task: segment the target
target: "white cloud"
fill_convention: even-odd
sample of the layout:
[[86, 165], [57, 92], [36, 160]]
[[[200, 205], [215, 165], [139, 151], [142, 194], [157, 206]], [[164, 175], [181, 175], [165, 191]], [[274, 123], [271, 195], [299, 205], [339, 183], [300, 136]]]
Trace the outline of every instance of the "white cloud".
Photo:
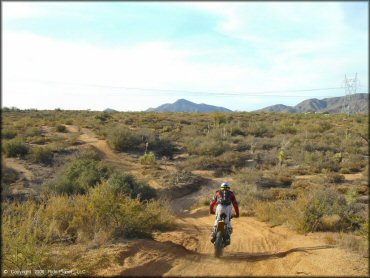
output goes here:
[[3, 19], [6, 20], [11, 20], [23, 18], [36, 17], [41, 16], [46, 14], [45, 10], [44, 10], [40, 7], [35, 5], [35, 3], [19, 2], [4, 2], [2, 3], [3, 13]]
[[[71, 42], [54, 39], [24, 32], [3, 31], [3, 104], [8, 106], [29, 107], [58, 107], [74, 109], [83, 108], [102, 109], [109, 107], [120, 110], [139, 110], [175, 100], [179, 94], [170, 96], [154, 92], [141, 92], [135, 97], [136, 91], [103, 87], [83, 86], [83, 84], [197, 91], [216, 92], [253, 92], [340, 86], [345, 73], [360, 71], [362, 84], [367, 85], [368, 71], [364, 61], [367, 57], [367, 39], [362, 39], [366, 45], [361, 48], [345, 48], [345, 44], [350, 42], [350, 38], [361, 39], [364, 34], [351, 29], [345, 24], [339, 3], [287, 3], [219, 2], [187, 2], [180, 5], [190, 6], [202, 11], [214, 14], [220, 18], [214, 27], [223, 35], [251, 43], [256, 46], [257, 52], [248, 57], [249, 51], [245, 51], [246, 58], [238, 63], [212, 63], [202, 62], [197, 58], [202, 57], [232, 54], [233, 46], [226, 50], [217, 47], [209, 49], [201, 46], [197, 49], [189, 50], [171, 41], [153, 41], [131, 46], [104, 47], [82, 42]], [[266, 101], [266, 97], [222, 97], [199, 95], [192, 100], [217, 105], [222, 105], [241, 110], [249, 105], [258, 105], [262, 101]], [[292, 38], [274, 39], [269, 37], [268, 26], [260, 26], [267, 22], [271, 26], [283, 24], [297, 28], [303, 35]], [[35, 6], [28, 6], [22, 2], [20, 10], [14, 10], [15, 6], [7, 5], [4, 18], [30, 17], [40, 15], [43, 11]], [[318, 26], [312, 26], [312, 34], [306, 32], [312, 22], [317, 22]], [[57, 6], [53, 6], [54, 14], [58, 12]], [[80, 13], [75, 8], [76, 16]]]

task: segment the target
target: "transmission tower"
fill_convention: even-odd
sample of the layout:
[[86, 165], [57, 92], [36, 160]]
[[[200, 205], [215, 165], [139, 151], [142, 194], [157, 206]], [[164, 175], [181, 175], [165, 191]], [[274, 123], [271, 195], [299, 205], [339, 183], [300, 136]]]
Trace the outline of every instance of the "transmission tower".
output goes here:
[[356, 112], [354, 108], [354, 104], [352, 101], [352, 95], [355, 94], [356, 94], [358, 84], [357, 73], [356, 73], [354, 78], [347, 78], [346, 74], [345, 77], [344, 81], [345, 93], [345, 97], [343, 98], [342, 113], [347, 113], [347, 115], [353, 114], [357, 113]]

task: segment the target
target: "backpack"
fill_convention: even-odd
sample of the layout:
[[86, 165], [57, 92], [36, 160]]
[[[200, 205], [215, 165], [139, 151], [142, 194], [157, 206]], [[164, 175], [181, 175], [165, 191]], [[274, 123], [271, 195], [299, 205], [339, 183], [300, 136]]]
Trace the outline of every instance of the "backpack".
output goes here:
[[231, 205], [232, 202], [231, 199], [232, 192], [228, 190], [219, 190], [217, 196], [218, 194], [218, 198], [219, 197], [217, 202], [222, 205], [229, 206], [227, 205]]

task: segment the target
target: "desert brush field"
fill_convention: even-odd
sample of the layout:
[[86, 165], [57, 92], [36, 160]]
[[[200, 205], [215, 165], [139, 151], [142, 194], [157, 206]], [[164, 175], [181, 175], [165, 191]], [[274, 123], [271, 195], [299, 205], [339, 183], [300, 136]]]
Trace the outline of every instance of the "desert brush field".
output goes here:
[[[64, 275], [121, 276], [257, 276], [317, 275], [368, 276], [368, 166], [369, 154], [368, 115], [263, 113], [234, 112], [230, 113], [194, 113], [108, 112], [53, 110], [23, 110], [6, 108], [2, 110], [2, 275], [15, 276], [21, 273], [50, 275], [51, 271], [66, 270]], [[233, 220], [234, 231], [222, 257], [213, 258], [213, 245], [209, 239], [215, 216], [209, 214], [209, 203], [214, 193], [223, 181], [229, 181], [239, 203], [241, 217]]]

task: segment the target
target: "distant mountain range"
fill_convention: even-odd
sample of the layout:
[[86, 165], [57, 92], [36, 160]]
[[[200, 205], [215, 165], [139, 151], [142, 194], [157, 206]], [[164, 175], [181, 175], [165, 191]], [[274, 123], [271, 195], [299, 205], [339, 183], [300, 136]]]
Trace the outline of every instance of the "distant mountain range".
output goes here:
[[103, 112], [112, 113], [117, 112], [119, 111], [110, 108], [106, 108]]
[[[295, 106], [288, 106], [281, 104], [270, 106], [254, 111], [255, 112], [277, 112], [300, 113], [313, 112], [324, 113], [328, 113], [333, 114], [342, 112], [342, 108], [345, 102], [345, 96], [341, 97], [337, 97], [321, 99], [321, 100], [315, 98], [313, 99], [308, 99], [301, 102]], [[350, 113], [368, 113], [368, 109], [369, 105], [368, 103], [369, 99], [369, 94], [363, 93], [359, 94], [354, 94], [350, 96]]]
[[145, 111], [149, 112], [231, 112], [233, 111], [223, 107], [219, 107], [201, 103], [202, 104], [197, 104], [187, 100], [183, 99], [180, 99], [175, 102], [171, 104], [169, 103], [158, 106], [160, 107], [154, 108], [150, 108]]

